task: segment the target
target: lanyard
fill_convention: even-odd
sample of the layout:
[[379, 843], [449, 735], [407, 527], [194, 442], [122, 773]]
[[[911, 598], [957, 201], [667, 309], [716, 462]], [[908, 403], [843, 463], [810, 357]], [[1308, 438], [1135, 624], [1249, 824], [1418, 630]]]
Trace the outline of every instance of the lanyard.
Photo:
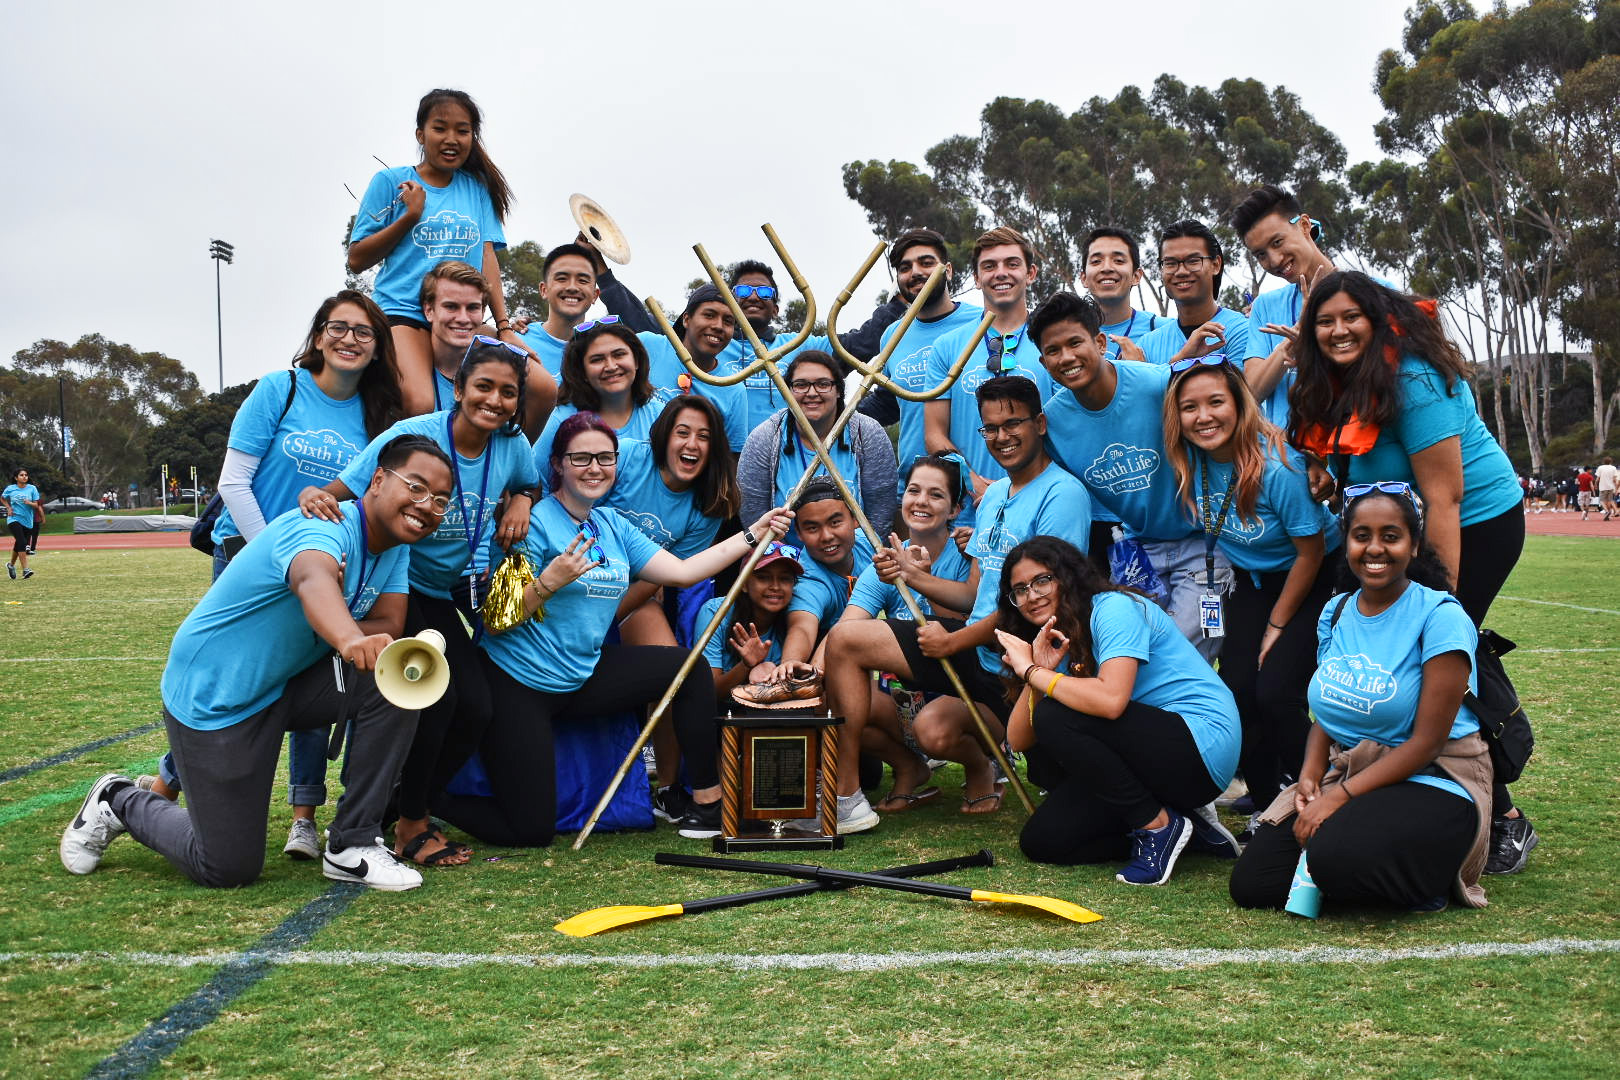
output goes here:
[[356, 610], [363, 597], [369, 577], [376, 567], [374, 563], [368, 568], [368, 563], [372, 562], [369, 551], [366, 517], [361, 500], [355, 500], [354, 505], [358, 515], [360, 540], [360, 570], [359, 579], [353, 599], [348, 602], [348, 609], [352, 617], [356, 615]]
[[[484, 467], [480, 488], [474, 493], [477, 503], [477, 510], [469, 526], [464, 498], [465, 489], [460, 480], [460, 456], [456, 449], [453, 436], [453, 421], [456, 414], [453, 410], [447, 415], [446, 430], [446, 447], [457, 463], [453, 471], [454, 487], [453, 494], [463, 511], [464, 524], [467, 528], [465, 537], [469, 552], [469, 578], [475, 578], [477, 571], [476, 563], [478, 540], [480, 534], [484, 507], [484, 495], [488, 489], [493, 453], [493, 439], [486, 441], [484, 452]], [[472, 588], [472, 606], [475, 610], [478, 606], [476, 584]]]
[[1200, 505], [1205, 539], [1206, 559], [1206, 588], [1214, 589], [1214, 552], [1222, 531], [1236, 485], [1236, 475], [1225, 492], [1218, 514], [1212, 527], [1210, 521], [1210, 481], [1207, 457], [1200, 453], [1200, 470], [1203, 489], [1200, 500]]

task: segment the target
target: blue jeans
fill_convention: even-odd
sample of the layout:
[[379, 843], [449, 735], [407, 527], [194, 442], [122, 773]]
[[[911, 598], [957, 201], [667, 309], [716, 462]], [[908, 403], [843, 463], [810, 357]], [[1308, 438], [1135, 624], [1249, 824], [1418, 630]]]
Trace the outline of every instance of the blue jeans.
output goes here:
[[[288, 734], [288, 759], [289, 775], [288, 804], [295, 806], [323, 806], [327, 801], [326, 770], [327, 763], [328, 733], [325, 729], [294, 730]], [[165, 752], [159, 764], [159, 777], [175, 793], [182, 791], [182, 783], [175, 766], [173, 752]], [[212, 557], [212, 580], [216, 582], [230, 562], [224, 544], [215, 545]]]

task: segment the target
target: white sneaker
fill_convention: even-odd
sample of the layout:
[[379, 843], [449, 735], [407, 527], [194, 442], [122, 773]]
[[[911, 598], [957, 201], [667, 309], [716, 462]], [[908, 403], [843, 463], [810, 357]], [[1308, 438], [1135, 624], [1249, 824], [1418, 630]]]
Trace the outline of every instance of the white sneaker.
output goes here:
[[377, 837], [371, 845], [353, 845], [336, 854], [327, 846], [322, 859], [322, 872], [327, 879], [343, 882], [356, 882], [381, 891], [405, 891], [420, 886], [423, 880], [419, 870], [399, 860], [386, 845], [382, 837]]
[[294, 818], [283, 850], [286, 855], [298, 861], [310, 861], [321, 857], [322, 845], [317, 828], [313, 820], [305, 818]]
[[94, 783], [74, 818], [64, 831], [59, 844], [59, 853], [62, 864], [72, 874], [85, 875], [94, 871], [110, 842], [127, 829], [124, 823], [101, 796], [109, 785], [116, 782], [133, 783], [128, 777], [114, 772], [103, 775]]
[[872, 807], [862, 791], [850, 796], [838, 796], [838, 810], [837, 833], [843, 835], [866, 831], [880, 823], [880, 817]]

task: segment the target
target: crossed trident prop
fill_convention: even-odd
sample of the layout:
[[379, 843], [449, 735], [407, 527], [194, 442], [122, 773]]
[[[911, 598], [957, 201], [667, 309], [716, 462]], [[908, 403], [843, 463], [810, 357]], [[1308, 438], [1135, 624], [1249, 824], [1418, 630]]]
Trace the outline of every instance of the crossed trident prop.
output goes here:
[[[656, 300], [650, 295], [644, 303], [692, 377], [712, 385], [732, 385], [764, 370], [791, 412], [802, 442], [813, 450], [814, 457], [783, 502], [791, 507], [820, 465], [824, 467], [876, 551], [886, 542], [879, 536], [786, 383], [777, 363], [800, 347], [809, 338], [817, 310], [813, 292], [769, 223], [761, 227], [808, 307], [802, 328], [788, 343], [768, 350], [757, 336], [701, 242], [693, 250], [747, 338], [756, 358], [731, 373], [706, 372], [697, 367]], [[885, 365], [943, 276], [944, 266], [937, 266], [905, 313], [886, 347], [868, 365], [848, 352], [839, 341], [836, 328], [838, 315], [887, 247], [878, 242], [827, 313], [827, 334], [837, 355], [863, 376], [857, 393], [852, 396], [830, 430], [827, 442], [834, 442], [852, 418], [862, 397], [873, 384], [881, 385], [899, 397], [914, 402], [930, 401], [949, 391], [992, 323], [994, 313], [988, 311], [940, 384], [921, 391], [907, 390], [882, 373]], [[695, 640], [691, 649], [571, 847], [576, 851], [583, 846], [696, 662], [700, 661], [705, 645], [718, 630], [768, 544], [778, 534], [768, 529], [750, 554], [713, 617]], [[948, 657], [939, 661], [1025, 811], [1032, 814], [1034, 805]], [[928, 621], [909, 586], [898, 580], [897, 589], [911, 616], [921, 626]]]

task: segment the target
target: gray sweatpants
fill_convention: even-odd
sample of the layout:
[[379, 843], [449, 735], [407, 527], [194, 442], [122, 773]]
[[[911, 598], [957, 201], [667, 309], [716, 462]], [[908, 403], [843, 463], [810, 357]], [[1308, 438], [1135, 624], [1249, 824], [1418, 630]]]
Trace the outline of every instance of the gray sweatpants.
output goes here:
[[372, 843], [382, 835], [381, 818], [413, 737], [419, 714], [389, 704], [377, 689], [372, 675], [345, 668], [347, 695], [337, 693], [331, 660], [326, 658], [289, 680], [280, 700], [229, 728], [205, 731], [188, 727], [163, 710], [171, 750], [186, 781], [186, 808], [133, 786], [118, 790], [110, 804], [136, 840], [162, 855], [196, 883], [212, 887], [235, 887], [253, 882], [263, 870], [270, 799], [283, 739], [288, 731], [330, 728], [343, 708], [353, 718], [344, 791], [330, 828], [331, 850]]
[[1211, 591], [1225, 598], [1231, 593], [1233, 572], [1229, 559], [1218, 549], [1214, 552], [1215, 576], [1213, 590], [1206, 581], [1205, 548], [1202, 532], [1177, 540], [1142, 540], [1142, 546], [1169, 592], [1168, 602], [1163, 605], [1182, 633], [1207, 661], [1213, 665], [1219, 654], [1223, 638], [1205, 638], [1201, 629], [1199, 603], [1201, 597]]

